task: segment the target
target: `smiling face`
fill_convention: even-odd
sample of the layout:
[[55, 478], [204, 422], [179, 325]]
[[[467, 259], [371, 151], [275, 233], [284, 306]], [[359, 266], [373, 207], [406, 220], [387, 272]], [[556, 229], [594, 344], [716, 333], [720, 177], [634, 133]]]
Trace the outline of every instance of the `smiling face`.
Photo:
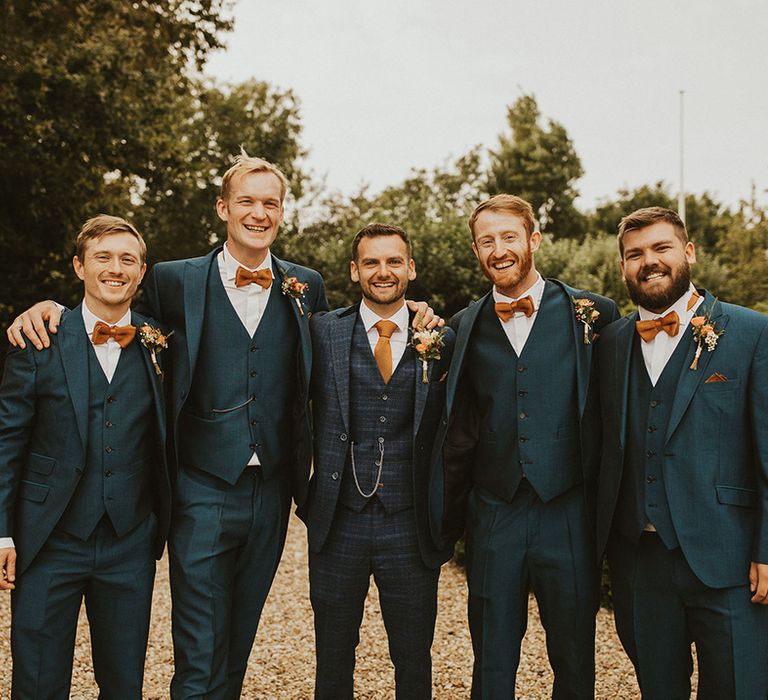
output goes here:
[[626, 286], [633, 302], [654, 313], [661, 313], [670, 307], [686, 292], [690, 284], [690, 264], [696, 261], [694, 243], [683, 240], [673, 225], [667, 222], [659, 222], [643, 228], [627, 231], [623, 237], [623, 252], [620, 264]]
[[512, 298], [516, 298], [534, 284], [537, 275], [533, 262], [533, 253], [540, 247], [541, 235], [537, 230], [528, 235], [523, 218], [510, 212], [486, 210], [479, 213], [475, 221], [473, 229], [474, 239], [472, 248], [479, 261], [483, 273], [495, 286], [500, 293]]
[[383, 318], [387, 318], [402, 306], [409, 281], [416, 279], [415, 263], [409, 256], [408, 246], [399, 235], [380, 235], [361, 238], [357, 251], [357, 259], [350, 262], [350, 273], [352, 281], [358, 283], [369, 308]]
[[76, 274], [84, 283], [84, 291], [85, 301], [90, 311], [107, 322], [117, 322], [127, 311], [146, 270], [146, 264], [142, 262], [142, 252], [139, 242], [135, 236], [123, 232], [109, 234], [87, 241], [82, 259], [76, 255], [73, 259], [73, 266]]
[[217, 215], [227, 223], [227, 245], [232, 255], [241, 263], [251, 268], [256, 268], [264, 259], [270, 246], [274, 241], [283, 218], [282, 193], [282, 186], [277, 176], [269, 172], [248, 172], [234, 177], [230, 184], [226, 200], [219, 198], [216, 203]]

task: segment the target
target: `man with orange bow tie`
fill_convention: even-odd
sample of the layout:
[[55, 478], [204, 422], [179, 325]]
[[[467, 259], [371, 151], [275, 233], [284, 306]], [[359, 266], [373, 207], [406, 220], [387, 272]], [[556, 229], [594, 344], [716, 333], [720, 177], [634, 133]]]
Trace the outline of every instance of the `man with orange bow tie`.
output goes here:
[[140, 700], [156, 559], [162, 553], [167, 533], [171, 498], [165, 458], [165, 415], [157, 353], [166, 343], [160, 332], [129, 308], [144, 273], [146, 249], [143, 239], [131, 224], [117, 217], [101, 215], [86, 221], [77, 239], [74, 270], [84, 284], [84, 301], [64, 317], [48, 352], [12, 349], [7, 358], [0, 394], [0, 589], [12, 589], [12, 611], [13, 697], [68, 699], [76, 628], [81, 603], [84, 598], [92, 637], [94, 674], [102, 697]]
[[668, 208], [652, 207], [635, 211], [620, 221], [618, 242], [625, 285], [638, 310], [605, 329], [598, 348], [601, 402], [604, 424], [598, 507], [598, 557], [608, 550], [617, 631], [635, 668], [643, 698], [650, 700], [690, 697], [692, 668], [691, 643], [695, 643], [699, 667], [698, 696], [728, 700], [768, 697], [768, 429], [768, 316], [717, 300], [708, 292], [694, 289], [689, 266], [696, 261], [695, 249], [679, 216]]
[[609, 299], [542, 278], [534, 266], [534, 255], [541, 241], [529, 202], [504, 193], [479, 204], [469, 219], [473, 250], [493, 289], [450, 321], [458, 334], [446, 390], [449, 421], [442, 434], [445, 439], [444, 488], [432, 491], [432, 520], [450, 540], [466, 529], [469, 620], [475, 655], [472, 698], [515, 698], [515, 677], [527, 623], [528, 590], [535, 592], [546, 633], [549, 657], [554, 673], [553, 698], [592, 698], [594, 694], [594, 638], [600, 576], [594, 561], [593, 511], [597, 473], [600, 426], [593, 368], [593, 344], [602, 327], [618, 317], [616, 305]]

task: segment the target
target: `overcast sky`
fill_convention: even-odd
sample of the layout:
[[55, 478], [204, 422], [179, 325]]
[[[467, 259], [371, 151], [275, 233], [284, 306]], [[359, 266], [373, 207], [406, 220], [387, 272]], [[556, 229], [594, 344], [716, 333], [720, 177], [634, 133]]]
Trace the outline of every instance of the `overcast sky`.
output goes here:
[[439, 166], [477, 144], [492, 146], [505, 126], [506, 107], [523, 93], [534, 93], [544, 116], [562, 122], [573, 140], [586, 172], [579, 184], [582, 206], [590, 207], [619, 188], [666, 180], [677, 190], [679, 179], [679, 90], [685, 90], [685, 182], [687, 192], [709, 191], [728, 204], [748, 197], [752, 180], [761, 192], [768, 188], [768, 0], [593, 0], [463, 0], [240, 0], [235, 7], [235, 31], [227, 39], [227, 50], [213, 55], [206, 72], [222, 80], [238, 82], [253, 77], [294, 91], [300, 96], [304, 146], [309, 149], [309, 166], [333, 188], [349, 194], [366, 182], [375, 190], [403, 181], [411, 168]]

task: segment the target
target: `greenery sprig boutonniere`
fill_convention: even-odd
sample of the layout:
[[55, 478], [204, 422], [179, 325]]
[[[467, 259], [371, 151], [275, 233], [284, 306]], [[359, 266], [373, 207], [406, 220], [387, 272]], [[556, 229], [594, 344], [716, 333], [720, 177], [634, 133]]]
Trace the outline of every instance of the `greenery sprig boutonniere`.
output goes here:
[[306, 283], [299, 282], [295, 275], [284, 279], [281, 285], [281, 290], [283, 294], [295, 300], [298, 309], [301, 315], [304, 315], [303, 307], [301, 301], [309, 285]]
[[428, 362], [431, 360], [439, 360], [441, 357], [441, 351], [444, 346], [444, 331], [440, 329], [427, 330], [423, 328], [413, 330], [409, 344], [416, 352], [420, 361], [422, 362], [422, 383], [428, 383]]
[[693, 337], [697, 344], [696, 353], [689, 369], [696, 370], [698, 366], [698, 361], [705, 345], [710, 353], [715, 349], [720, 336], [724, 333], [724, 329], [717, 329], [711, 317], [714, 306], [717, 301], [717, 297], [710, 308], [705, 310], [704, 315], [700, 315], [694, 316], [691, 320], [691, 324], [693, 328]]
[[153, 366], [157, 375], [162, 376], [162, 371], [157, 361], [157, 355], [164, 349], [168, 347], [168, 339], [173, 333], [173, 331], [167, 335], [163, 334], [161, 330], [148, 324], [145, 324], [139, 327], [140, 342], [149, 350]]
[[600, 312], [595, 308], [594, 301], [587, 298], [576, 298], [572, 297], [575, 311], [575, 316], [577, 321], [583, 324], [583, 344], [590, 344], [590, 332], [594, 324], [600, 316]]

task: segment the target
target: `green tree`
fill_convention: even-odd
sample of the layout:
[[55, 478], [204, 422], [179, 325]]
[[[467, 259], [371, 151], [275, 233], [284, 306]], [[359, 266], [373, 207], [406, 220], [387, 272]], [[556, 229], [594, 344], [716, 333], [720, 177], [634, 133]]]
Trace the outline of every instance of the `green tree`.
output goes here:
[[129, 214], [135, 193], [152, 180], [154, 163], [164, 162], [175, 153], [179, 110], [187, 110], [192, 71], [202, 67], [210, 50], [221, 46], [219, 36], [232, 26], [224, 14], [229, 0], [139, 0], [130, 4], [121, 0], [35, 0], [3, 0], [0, 6], [0, 122], [0, 270], [5, 287], [13, 290], [13, 298], [0, 305], [0, 325], [5, 326], [10, 315], [44, 295], [72, 302], [75, 288], [69, 266], [74, 235], [84, 219], [101, 211]]
[[581, 161], [564, 126], [550, 119], [544, 127], [534, 95], [523, 95], [508, 109], [507, 120], [511, 134], [500, 134], [498, 147], [490, 152], [491, 162], [487, 182], [489, 194], [506, 193], [515, 194], [530, 202], [540, 221], [541, 230], [559, 237], [582, 238], [586, 231], [586, 223], [582, 214], [576, 209], [574, 202], [578, 194], [576, 183], [583, 174]]

